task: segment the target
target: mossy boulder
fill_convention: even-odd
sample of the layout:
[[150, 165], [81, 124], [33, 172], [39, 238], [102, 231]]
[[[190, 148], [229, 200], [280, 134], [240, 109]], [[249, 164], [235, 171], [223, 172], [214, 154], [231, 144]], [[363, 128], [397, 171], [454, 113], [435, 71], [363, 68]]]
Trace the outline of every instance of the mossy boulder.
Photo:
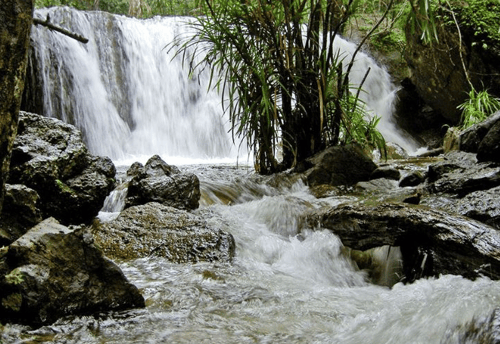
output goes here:
[[94, 156], [89, 153], [83, 141], [81, 132], [74, 127], [59, 120], [29, 113], [21, 112], [20, 116], [18, 134], [13, 144], [9, 183], [26, 185], [36, 191], [40, 197], [39, 206], [43, 217], [53, 217], [66, 224], [90, 223], [102, 207], [106, 197], [114, 187], [115, 167], [109, 158]]

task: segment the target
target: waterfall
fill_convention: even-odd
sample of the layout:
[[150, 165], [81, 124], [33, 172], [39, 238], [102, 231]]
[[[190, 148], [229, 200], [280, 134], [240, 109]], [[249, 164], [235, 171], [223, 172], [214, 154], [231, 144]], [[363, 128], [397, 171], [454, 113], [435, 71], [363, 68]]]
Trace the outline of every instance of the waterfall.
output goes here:
[[[188, 158], [192, 160], [227, 159], [234, 161], [238, 156], [244, 161], [249, 154], [240, 150], [239, 141], [234, 144], [229, 131], [228, 119], [224, 116], [220, 95], [207, 89], [209, 78], [209, 72], [189, 77], [181, 58], [173, 58], [173, 53], [164, 48], [178, 35], [188, 34], [187, 18], [177, 17], [159, 17], [143, 20], [100, 12], [85, 12], [63, 7], [35, 10], [35, 16], [44, 19], [49, 15], [51, 22], [69, 29], [88, 38], [89, 44], [81, 43], [41, 26], [34, 26], [32, 32], [33, 57], [42, 99], [43, 114], [76, 125], [83, 133], [86, 143], [93, 154], [108, 156], [115, 161], [142, 161], [155, 154], [167, 157]], [[365, 54], [359, 54], [351, 75], [351, 81], [355, 84], [361, 81], [368, 67], [371, 71], [364, 85], [363, 99], [371, 110], [382, 118], [379, 129], [388, 140], [399, 144], [408, 150], [416, 148], [391, 123], [392, 105], [395, 90], [386, 71]], [[339, 38], [336, 44], [347, 54], [354, 51], [355, 45]]]

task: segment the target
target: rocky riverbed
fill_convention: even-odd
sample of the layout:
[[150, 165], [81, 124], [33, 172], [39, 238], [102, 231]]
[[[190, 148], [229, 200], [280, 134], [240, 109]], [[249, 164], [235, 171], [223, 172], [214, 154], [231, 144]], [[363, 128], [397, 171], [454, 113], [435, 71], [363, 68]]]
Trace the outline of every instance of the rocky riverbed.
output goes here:
[[[126, 266], [153, 257], [196, 269], [196, 264], [223, 264], [220, 272], [212, 266], [200, 272], [203, 278], [222, 282], [239, 265], [252, 246], [261, 245], [254, 258], [294, 277], [301, 269], [279, 265], [285, 254], [278, 247], [304, 247], [314, 240], [323, 240], [324, 247], [310, 248], [314, 253], [329, 252], [320, 259], [326, 264], [340, 264], [343, 273], [329, 271], [326, 284], [353, 285], [377, 284], [389, 286], [447, 275], [460, 275], [472, 280], [484, 279], [497, 280], [500, 273], [499, 195], [500, 185], [500, 167], [496, 161], [477, 161], [475, 152], [451, 151], [437, 157], [401, 159], [374, 162], [355, 146], [331, 148], [304, 164], [299, 170], [268, 177], [257, 176], [247, 169], [202, 166], [178, 167], [169, 165], [159, 157], [152, 157], [145, 165], [137, 164], [117, 174], [111, 161], [88, 154], [78, 131], [56, 120], [40, 118], [32, 114], [21, 114], [22, 129], [15, 144], [12, 167], [12, 184], [8, 186], [5, 211], [2, 215], [2, 321], [39, 326], [52, 323], [62, 317], [147, 306], [153, 297], [141, 281], [137, 287], [128, 279], [133, 276]], [[133, 193], [125, 192], [112, 217], [96, 217], [112, 187], [126, 191], [133, 185]], [[297, 252], [291, 256], [297, 264], [306, 264], [309, 258]], [[249, 240], [262, 231], [261, 222], [271, 234]], [[313, 271], [309, 269], [300, 273], [306, 277]], [[390, 277], [381, 280], [381, 270]], [[253, 221], [256, 226], [245, 229]]]

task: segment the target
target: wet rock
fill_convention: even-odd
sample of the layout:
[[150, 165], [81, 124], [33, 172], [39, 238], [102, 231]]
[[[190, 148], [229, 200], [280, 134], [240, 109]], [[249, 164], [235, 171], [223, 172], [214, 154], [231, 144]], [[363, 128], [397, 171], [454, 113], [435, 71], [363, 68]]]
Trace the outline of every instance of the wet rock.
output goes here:
[[419, 185], [424, 182], [425, 179], [423, 175], [418, 171], [412, 171], [403, 177], [399, 182], [399, 187], [413, 187]]
[[477, 163], [475, 154], [457, 151], [453, 151], [444, 156], [444, 160], [436, 163], [429, 166], [427, 184], [425, 188], [428, 193], [447, 193], [456, 195], [462, 197], [471, 192], [482, 190], [486, 190], [500, 185], [500, 166], [490, 163]]
[[443, 152], [446, 153], [451, 152], [449, 151], [459, 150], [460, 132], [459, 128], [453, 127], [449, 127], [443, 139]]
[[174, 262], [182, 263], [204, 261], [230, 261], [234, 255], [235, 245], [232, 235], [217, 228], [213, 228], [204, 220], [197, 216], [186, 211], [152, 202], [144, 205], [136, 206], [125, 209], [115, 220], [104, 223], [96, 221], [92, 229], [96, 242], [103, 250], [108, 257], [125, 260], [151, 256], [151, 255], [165, 257]]
[[14, 185], [6, 184], [5, 187], [6, 190], [5, 195], [3, 211], [0, 217], [0, 246], [7, 246], [25, 233], [32, 227], [42, 221], [41, 213], [38, 207], [39, 196], [34, 190], [22, 185]]
[[491, 128], [482, 140], [479, 145], [477, 153], [477, 160], [480, 162], [484, 162], [488, 161], [493, 162], [500, 162], [500, 121], [497, 121]]
[[129, 183], [127, 195], [125, 202], [125, 208], [145, 204], [149, 202], [157, 202], [162, 204], [180, 209], [190, 210], [199, 208], [200, 190], [199, 180], [196, 175], [189, 173], [182, 173], [177, 167], [169, 165], [165, 162], [157, 155], [149, 159], [145, 166], [133, 165], [126, 174], [133, 176]]
[[477, 153], [480, 144], [483, 139], [491, 128], [496, 122], [500, 120], [500, 110], [490, 116], [482, 122], [474, 125], [468, 128], [461, 132], [459, 142], [460, 140], [459, 149], [466, 152]]
[[317, 210], [306, 216], [305, 220], [310, 228], [326, 228], [338, 235], [346, 246], [358, 250], [363, 250], [384, 245], [397, 246], [401, 248], [406, 281], [412, 281], [422, 276], [437, 276], [441, 274], [458, 274], [468, 278], [475, 278], [482, 275], [495, 279], [500, 279], [500, 233], [488, 225], [457, 215], [451, 215], [443, 211], [404, 204], [382, 203], [377, 205], [361, 204], [344, 204], [333, 208]]
[[103, 157], [96, 157], [89, 154], [83, 141], [81, 133], [74, 127], [56, 119], [48, 118], [33, 114], [21, 112], [20, 117], [18, 135], [13, 146], [9, 183], [14, 184], [23, 184], [35, 190], [40, 196], [39, 206], [43, 217], [53, 217], [66, 224], [76, 224], [90, 222], [98, 213], [104, 202], [105, 198], [114, 187], [115, 168], [110, 159]]
[[401, 175], [400, 171], [390, 166], [381, 166], [372, 172], [370, 179], [387, 178], [385, 179], [399, 180], [401, 176]]
[[[500, 94], [500, 76], [498, 64], [499, 50], [494, 48], [483, 49], [481, 44], [477, 44], [477, 31], [470, 26], [460, 24], [460, 35], [452, 23], [452, 28], [439, 20], [436, 24], [436, 34], [438, 39], [432, 44], [427, 44], [422, 41], [420, 32], [413, 32], [412, 25], [408, 24], [406, 28], [407, 45], [405, 47], [405, 59], [410, 70], [411, 80], [416, 87], [418, 93], [432, 108], [436, 110], [452, 124], [459, 123], [461, 113], [457, 106], [463, 103], [467, 97], [466, 91], [470, 90], [470, 81], [477, 91], [487, 90], [494, 95]], [[467, 73], [462, 69], [462, 61], [466, 61]]]
[[461, 199], [454, 200], [453, 202], [449, 202], [442, 206], [444, 210], [463, 215], [485, 223], [499, 230], [500, 230], [500, 187], [496, 187], [488, 190], [472, 192]]
[[304, 174], [309, 186], [314, 186], [323, 184], [327, 184], [335, 186], [346, 185], [353, 185], [360, 181], [365, 181], [369, 180], [372, 173], [377, 167], [375, 163], [365, 154], [359, 146], [355, 145], [350, 145], [346, 146], [334, 146], [327, 149], [308, 159], [308, 162], [312, 167], [306, 170]]
[[73, 230], [61, 225], [54, 218], [48, 218], [30, 230], [1, 253], [0, 270], [1, 309], [0, 316], [2, 322], [16, 322], [33, 325], [40, 325], [50, 323], [63, 316], [73, 314], [85, 314], [103, 311], [140, 307], [145, 307], [144, 299], [136, 287], [129, 283], [118, 266], [103, 256], [102, 251], [95, 246], [91, 235], [84, 227]]
[[398, 182], [394, 180], [390, 179], [382, 178], [375, 179], [365, 182], [360, 182], [355, 185], [355, 190], [359, 192], [365, 192], [389, 193], [398, 187]]

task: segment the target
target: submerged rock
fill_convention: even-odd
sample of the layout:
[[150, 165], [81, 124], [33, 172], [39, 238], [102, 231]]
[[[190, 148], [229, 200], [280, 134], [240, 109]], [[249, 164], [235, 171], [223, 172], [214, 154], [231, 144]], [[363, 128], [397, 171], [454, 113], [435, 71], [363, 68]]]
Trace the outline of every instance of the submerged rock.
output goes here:
[[114, 187], [115, 167], [109, 158], [93, 156], [89, 154], [83, 141], [81, 133], [75, 127], [53, 118], [48, 118], [34, 114], [21, 112], [18, 133], [13, 146], [9, 183], [14, 184], [23, 184], [35, 190], [40, 197], [39, 204], [43, 217], [53, 217], [66, 224], [77, 224], [89, 222], [97, 215], [103, 204], [106, 197]]
[[59, 224], [53, 217], [43, 221], [2, 251], [0, 265], [0, 286], [1, 308], [0, 317], [2, 322], [18, 322], [33, 325], [40, 325], [50, 323], [63, 316], [73, 314], [83, 314], [145, 306], [144, 299], [135, 286], [129, 283], [118, 266], [103, 256], [102, 251], [95, 246], [91, 234], [84, 228], [73, 230]]
[[199, 208], [200, 192], [199, 178], [195, 175], [190, 173], [182, 173], [177, 167], [169, 165], [156, 155], [149, 159], [144, 168], [137, 164], [132, 165], [127, 174], [132, 177], [129, 183], [127, 195], [125, 202], [125, 208], [133, 206], [145, 204], [149, 202], [155, 202], [181, 209], [191, 210]]
[[401, 247], [406, 282], [412, 281], [420, 277], [444, 274], [457, 274], [469, 278], [475, 278], [482, 275], [495, 279], [500, 279], [500, 233], [490, 226], [459, 215], [451, 215], [444, 211], [403, 204], [382, 203], [377, 205], [361, 204], [340, 205], [334, 208], [317, 210], [306, 216], [305, 220], [310, 228], [327, 228], [340, 237], [343, 243], [350, 248], [361, 250], [387, 245]]
[[165, 257], [174, 262], [180, 263], [204, 261], [230, 261], [234, 255], [235, 245], [232, 235], [216, 228], [212, 228], [201, 218], [189, 212], [152, 202], [147, 204], [128, 208], [121, 212], [117, 218], [109, 222], [101, 223], [97, 221], [93, 225], [92, 229], [97, 245], [102, 248], [106, 255], [111, 258], [125, 260], [151, 256], [158, 256]]

